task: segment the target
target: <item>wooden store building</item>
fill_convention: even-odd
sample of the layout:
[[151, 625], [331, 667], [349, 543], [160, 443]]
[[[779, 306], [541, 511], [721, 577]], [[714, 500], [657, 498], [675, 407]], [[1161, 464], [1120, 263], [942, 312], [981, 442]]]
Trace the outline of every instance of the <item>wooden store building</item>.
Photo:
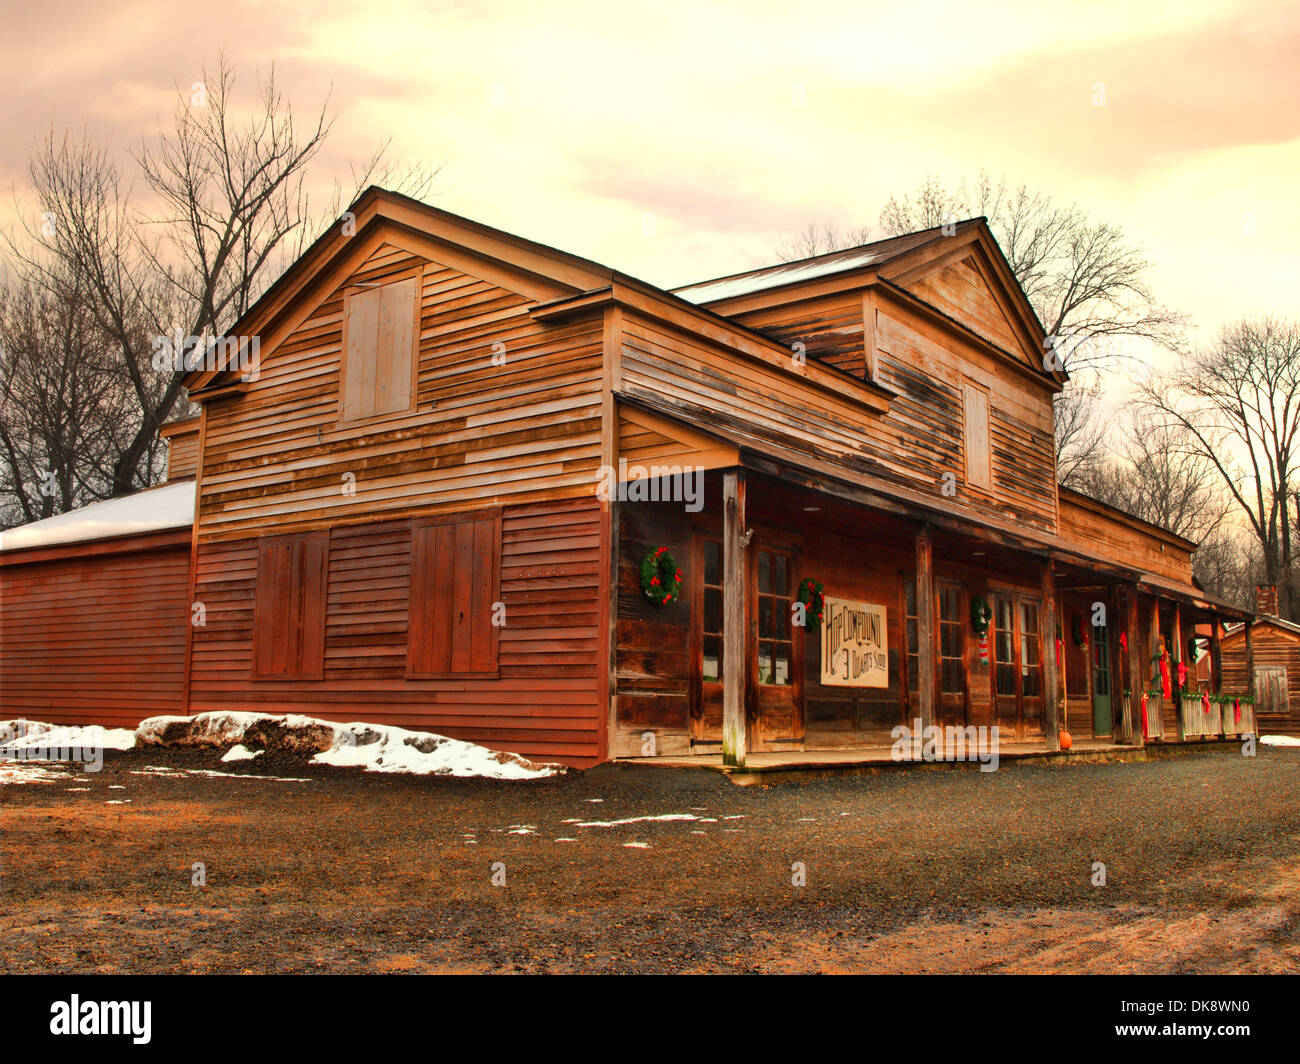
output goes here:
[[[1075, 742], [1136, 743], [1232, 736], [1253, 730], [1248, 707], [1226, 710], [1219, 653], [1222, 625], [1249, 615], [1204, 594], [1191, 577], [1193, 543], [1057, 486], [1052, 401], [1067, 379], [1045, 356], [1045, 335], [983, 219], [671, 290], [374, 188], [353, 205], [354, 223], [326, 232], [229, 332], [260, 340], [257, 358], [198, 364], [185, 379], [199, 416], [167, 427], [172, 463], [167, 485], [0, 534], [0, 716], [125, 723], [158, 713], [245, 709], [402, 724], [578, 766], [646, 752], [672, 756], [880, 749], [900, 723], [999, 727], [1002, 741], [1056, 750], [1065, 730]], [[1213, 661], [1203, 692], [1178, 677], [1198, 644]]]

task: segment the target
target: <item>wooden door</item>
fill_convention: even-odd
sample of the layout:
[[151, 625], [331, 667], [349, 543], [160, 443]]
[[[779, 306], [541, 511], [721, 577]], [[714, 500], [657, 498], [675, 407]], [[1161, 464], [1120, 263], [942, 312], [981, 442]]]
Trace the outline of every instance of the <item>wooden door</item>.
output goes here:
[[1044, 713], [1045, 709], [1042, 630], [1040, 599], [1021, 596], [1019, 603], [1018, 617], [1019, 629], [1018, 637], [1019, 655], [1018, 669], [1020, 685], [1020, 730], [1018, 738], [1025, 741], [1045, 736]]
[[1255, 671], [1255, 696], [1254, 719], [1257, 723], [1264, 722], [1275, 726], [1278, 718], [1286, 719], [1289, 714], [1289, 695], [1287, 683], [1287, 669], [1283, 666], [1256, 666]]
[[993, 695], [996, 721], [1002, 741], [1026, 741], [1044, 736], [1043, 643], [1041, 627], [1041, 599], [1005, 590], [991, 592], [994, 661]]
[[794, 577], [796, 555], [794, 548], [760, 543], [752, 551], [750, 575], [751, 640], [750, 650], [752, 690], [751, 748], [785, 747], [803, 740], [802, 685], [802, 632], [791, 624], [791, 606], [795, 596]]
[[968, 689], [966, 632], [967, 628], [966, 594], [961, 584], [941, 582], [938, 586], [937, 603], [937, 682], [938, 686], [937, 723], [943, 726], [963, 726], [967, 725]]
[[1111, 658], [1109, 628], [1103, 626], [1092, 629], [1092, 681], [1093, 736], [1111, 736], [1113, 729], [1112, 693], [1111, 688]]
[[722, 624], [722, 541], [718, 534], [700, 533], [695, 536], [691, 572], [695, 575], [691, 608], [692, 687], [691, 696], [691, 741], [699, 743], [720, 743], [722, 739], [723, 692], [722, 675], [723, 647]]

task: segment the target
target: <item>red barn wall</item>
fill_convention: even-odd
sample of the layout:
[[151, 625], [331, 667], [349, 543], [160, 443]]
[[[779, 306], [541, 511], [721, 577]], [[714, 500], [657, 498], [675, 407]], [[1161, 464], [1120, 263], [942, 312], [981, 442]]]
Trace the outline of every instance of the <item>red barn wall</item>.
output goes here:
[[0, 716], [63, 723], [90, 723], [131, 728], [147, 716], [179, 713], [183, 702], [185, 651], [189, 612], [190, 537], [187, 529], [176, 532], [31, 550], [0, 556]]

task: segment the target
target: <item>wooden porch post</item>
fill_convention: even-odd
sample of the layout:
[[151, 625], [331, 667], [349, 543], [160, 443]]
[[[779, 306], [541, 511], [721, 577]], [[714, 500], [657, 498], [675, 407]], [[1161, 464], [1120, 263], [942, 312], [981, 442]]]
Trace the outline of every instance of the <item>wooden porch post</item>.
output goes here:
[[1244, 634], [1246, 654], [1246, 691], [1253, 699], [1255, 695], [1255, 657], [1252, 632], [1252, 625], [1253, 617], [1248, 617], [1245, 622]]
[[1046, 635], [1043, 641], [1044, 650], [1043, 673], [1045, 694], [1044, 703], [1046, 742], [1047, 750], [1060, 750], [1060, 739], [1056, 635], [1058, 611], [1052, 561], [1048, 559], [1042, 569], [1042, 596], [1044, 603], [1044, 623]]
[[1145, 679], [1142, 667], [1143, 643], [1141, 628], [1138, 590], [1136, 585], [1130, 585], [1126, 590], [1125, 626], [1128, 644], [1127, 659], [1128, 670], [1127, 683], [1130, 692], [1128, 717], [1125, 722], [1126, 732], [1125, 738], [1134, 741], [1140, 746], [1144, 744], [1145, 738], [1140, 727], [1141, 695], [1145, 687]]
[[1183, 644], [1182, 631], [1182, 607], [1176, 601], [1173, 605], [1173, 616], [1172, 639], [1175, 647], [1170, 649], [1171, 666], [1173, 670], [1172, 683], [1174, 692], [1179, 742], [1186, 741], [1186, 727], [1181, 684], [1179, 684], [1177, 667], [1172, 663], [1175, 658], [1186, 666], [1185, 656], [1186, 650]]
[[[934, 627], [935, 608], [931, 530], [928, 525], [921, 525], [916, 534], [916, 574], [917, 644], [918, 653], [917, 704], [922, 730], [934, 724], [934, 707], [936, 687], [936, 651]], [[916, 735], [914, 741], [919, 742], [921, 737]]]
[[1222, 694], [1221, 622], [1216, 612], [1211, 618], [1210, 656], [1211, 660], [1211, 690], [1216, 694]]
[[723, 477], [723, 692], [722, 753], [724, 765], [744, 768], [747, 749], [745, 706], [745, 660], [746, 656], [744, 554], [746, 539], [744, 531], [746, 483], [743, 470], [727, 470]]

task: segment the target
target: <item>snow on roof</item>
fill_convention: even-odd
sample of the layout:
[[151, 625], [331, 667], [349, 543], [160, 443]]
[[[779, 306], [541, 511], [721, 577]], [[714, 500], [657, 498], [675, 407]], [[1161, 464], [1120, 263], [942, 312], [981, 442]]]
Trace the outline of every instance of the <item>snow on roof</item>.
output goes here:
[[193, 520], [195, 497], [195, 481], [187, 480], [163, 485], [124, 496], [90, 504], [65, 513], [0, 532], [0, 552], [147, 533], [190, 526]]
[[[932, 240], [940, 230], [932, 229], [877, 241], [862, 246], [793, 262], [784, 263], [743, 273], [673, 289], [673, 294], [695, 304], [704, 304], [784, 285], [797, 283], [855, 269], [878, 265]], [[977, 219], [957, 223], [954, 233], [963, 231]]]

